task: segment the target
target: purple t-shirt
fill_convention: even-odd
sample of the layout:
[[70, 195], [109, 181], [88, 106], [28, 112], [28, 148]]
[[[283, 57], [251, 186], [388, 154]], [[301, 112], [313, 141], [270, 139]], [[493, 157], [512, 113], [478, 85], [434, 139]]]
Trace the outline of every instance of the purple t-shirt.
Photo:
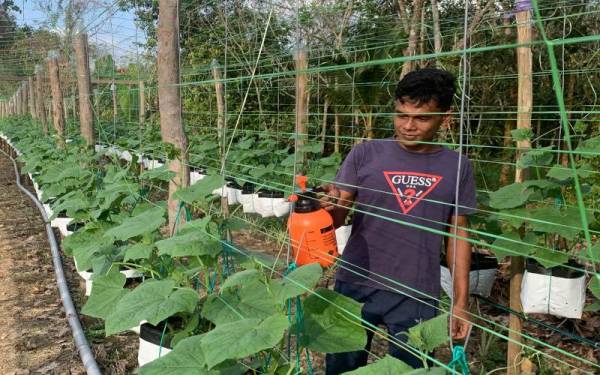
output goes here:
[[[457, 175], [459, 171], [459, 153], [442, 147], [428, 153], [407, 152], [394, 138], [370, 141], [354, 146], [344, 161], [336, 177], [336, 187], [355, 194], [354, 214], [352, 232], [343, 254], [336, 276], [338, 280], [367, 286], [378, 289], [396, 289], [415, 295], [401, 284], [438, 298], [440, 290], [440, 257], [444, 236], [431, 230], [447, 232], [449, 221], [454, 212]], [[458, 215], [468, 215], [476, 210], [476, 192], [471, 164], [465, 155], [461, 159], [458, 201], [459, 206]]]

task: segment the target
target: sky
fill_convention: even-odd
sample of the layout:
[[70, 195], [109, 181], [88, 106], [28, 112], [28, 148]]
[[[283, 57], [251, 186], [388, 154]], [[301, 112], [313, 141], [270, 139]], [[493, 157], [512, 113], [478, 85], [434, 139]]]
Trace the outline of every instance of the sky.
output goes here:
[[[116, 7], [105, 9], [99, 8], [87, 15], [84, 24], [89, 37], [89, 42], [101, 46], [108, 53], [112, 54], [117, 62], [123, 64], [128, 60], [135, 59], [136, 51], [136, 43], [142, 43], [146, 40], [143, 32], [137, 28], [134, 21], [135, 17], [132, 11], [126, 12], [119, 11]], [[15, 3], [22, 9], [22, 13], [17, 15], [17, 22], [21, 25], [26, 24], [33, 27], [38, 27], [43, 26], [48, 19], [47, 15], [40, 10], [38, 1], [34, 0], [16, 0]], [[137, 47], [137, 52], [141, 54], [143, 49]]]

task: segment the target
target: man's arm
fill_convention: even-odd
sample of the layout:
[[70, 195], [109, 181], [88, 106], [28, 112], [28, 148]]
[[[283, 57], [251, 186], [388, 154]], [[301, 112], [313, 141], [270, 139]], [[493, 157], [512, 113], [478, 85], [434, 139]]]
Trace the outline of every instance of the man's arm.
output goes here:
[[[447, 242], [447, 264], [453, 276], [454, 308], [452, 312], [455, 317], [451, 329], [452, 339], [464, 339], [468, 333], [470, 325], [468, 312], [469, 276], [471, 261], [471, 248], [470, 243], [466, 240], [468, 233], [466, 230], [468, 223], [467, 216], [453, 216], [450, 221], [449, 236]], [[457, 227], [455, 232], [455, 226]]]
[[320, 200], [321, 206], [329, 212], [333, 219], [334, 227], [337, 228], [343, 225], [350, 209], [354, 202], [355, 194], [339, 189], [334, 184], [330, 184], [319, 187], [324, 193]]

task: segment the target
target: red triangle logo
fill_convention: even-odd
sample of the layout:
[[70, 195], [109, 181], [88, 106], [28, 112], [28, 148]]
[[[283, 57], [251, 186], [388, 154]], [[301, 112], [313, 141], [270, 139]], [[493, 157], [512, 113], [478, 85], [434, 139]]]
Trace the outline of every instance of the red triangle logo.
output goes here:
[[409, 212], [423, 199], [433, 190], [435, 189], [443, 177], [441, 176], [415, 172], [389, 171], [383, 171], [384, 175], [398, 202], [404, 214]]

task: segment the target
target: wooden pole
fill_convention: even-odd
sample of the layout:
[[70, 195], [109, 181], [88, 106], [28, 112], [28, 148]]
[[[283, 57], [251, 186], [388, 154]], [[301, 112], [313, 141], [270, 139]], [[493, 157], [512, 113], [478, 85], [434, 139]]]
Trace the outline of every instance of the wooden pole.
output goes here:
[[66, 121], [68, 121], [69, 116], [68, 109], [69, 104], [67, 98], [63, 98], [63, 112], [65, 120]]
[[[432, 14], [433, 25], [434, 43], [434, 51], [436, 54], [441, 52], [442, 48], [441, 34], [440, 27], [439, 10], [437, 0], [431, 0]], [[436, 59], [436, 66], [440, 66], [438, 59]]]
[[63, 106], [63, 97], [60, 85], [60, 79], [58, 61], [58, 51], [49, 51], [47, 61], [52, 97], [52, 104], [53, 124], [57, 137], [57, 145], [60, 149], [64, 147], [64, 136], [65, 122]]
[[79, 33], [75, 36], [74, 45], [76, 56], [77, 81], [79, 100], [79, 111], [80, 133], [85, 140], [88, 146], [93, 148], [95, 145], [95, 139], [92, 108], [91, 105], [91, 88], [87, 34], [83, 33]]
[[158, 75], [158, 92], [161, 133], [163, 142], [172, 144], [177, 152], [176, 156], [169, 163], [169, 170], [175, 172], [175, 177], [169, 182], [169, 193], [168, 204], [169, 224], [172, 232], [174, 232], [179, 202], [173, 198], [173, 194], [180, 188], [189, 186], [189, 167], [187, 161], [187, 138], [183, 128], [182, 119], [181, 96], [179, 86], [180, 81], [179, 66], [179, 36], [178, 1], [168, 0], [159, 0], [158, 41], [158, 53], [157, 57]]
[[[517, 47], [518, 83], [518, 99], [517, 129], [531, 129], [531, 116], [533, 96], [532, 91], [532, 52], [530, 46]], [[522, 340], [521, 334], [523, 322], [516, 314], [510, 314], [509, 323], [509, 338], [507, 356], [507, 375], [516, 375], [520, 373], [520, 367], [522, 348], [520, 344]], [[511, 260], [510, 297], [510, 308], [517, 312], [522, 312], [522, 307], [520, 297], [522, 280], [524, 269], [524, 258], [512, 256]], [[530, 7], [521, 9], [516, 13], [517, 27], [517, 44], [531, 43], [531, 24]], [[514, 182], [523, 182], [526, 178], [526, 170], [517, 168]], [[531, 147], [530, 140], [517, 142], [518, 153], [517, 159], [522, 151]]]
[[221, 80], [221, 69], [217, 60], [213, 59], [211, 66], [212, 66], [213, 79], [215, 82], [215, 88], [217, 108], [218, 113], [217, 120], [217, 133], [220, 145], [224, 136], [224, 96], [224, 88], [223, 84]]
[[48, 135], [48, 126], [46, 112], [45, 108], [44, 87], [44, 79], [43, 70], [40, 65], [36, 65], [35, 70], [36, 79], [35, 80], [36, 92], [35, 97], [36, 95], [35, 105], [36, 103], [36, 112], [38, 120], [42, 123], [43, 130], [44, 135]]
[[22, 104], [23, 102], [22, 115], [23, 115], [27, 114], [29, 110], [29, 90], [28, 81], [23, 81], [22, 86]]
[[143, 81], [139, 81], [138, 85], [139, 91], [139, 126], [143, 126], [145, 122], [146, 108], [145, 89], [145, 85]]
[[110, 87], [112, 95], [113, 113], [113, 119], [116, 119], [118, 116], [117, 95], [116, 94], [117, 89], [116, 88], [116, 84], [113, 82]]
[[[295, 120], [296, 142], [295, 147], [296, 151], [300, 150], [304, 145], [307, 137], [306, 125], [307, 115], [307, 107], [306, 103], [307, 93], [307, 80], [305, 71], [308, 66], [308, 61], [306, 49], [300, 48], [295, 53], [294, 57], [296, 72], [295, 84], [296, 88], [295, 103]], [[304, 155], [299, 153], [298, 163], [302, 164], [304, 159]]]
[[30, 114], [33, 119], [36, 119], [36, 111], [35, 94], [34, 81], [32, 76], [28, 77], [28, 84], [29, 104], [29, 108]]

